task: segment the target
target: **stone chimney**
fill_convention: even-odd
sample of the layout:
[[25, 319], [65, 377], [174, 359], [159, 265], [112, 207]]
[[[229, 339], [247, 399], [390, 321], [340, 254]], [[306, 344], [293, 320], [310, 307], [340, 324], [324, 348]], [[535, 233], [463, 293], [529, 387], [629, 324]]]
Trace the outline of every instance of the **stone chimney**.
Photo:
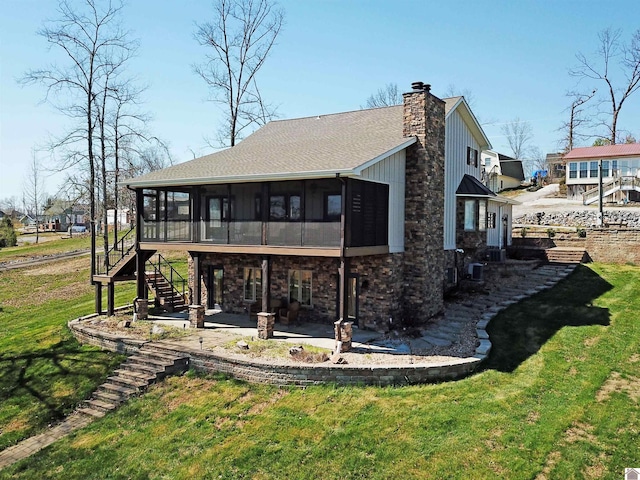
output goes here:
[[416, 136], [417, 142], [409, 147], [406, 154], [404, 286], [404, 317], [405, 323], [415, 324], [424, 322], [443, 310], [444, 278], [444, 164], [445, 138], [445, 103], [430, 93], [430, 85], [414, 81], [411, 92], [403, 94], [404, 103], [403, 114], [403, 135], [407, 137]]

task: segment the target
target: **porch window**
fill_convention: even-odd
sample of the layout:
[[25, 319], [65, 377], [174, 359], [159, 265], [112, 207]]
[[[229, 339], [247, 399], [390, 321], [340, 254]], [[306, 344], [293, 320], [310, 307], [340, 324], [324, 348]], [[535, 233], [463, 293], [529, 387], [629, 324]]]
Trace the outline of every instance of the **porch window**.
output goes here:
[[269, 208], [270, 220], [275, 221], [300, 221], [302, 217], [302, 210], [301, 195], [297, 194], [279, 194], [275, 195], [270, 195]]
[[474, 231], [476, 228], [476, 200], [465, 200], [464, 219], [464, 227], [465, 231]]
[[341, 194], [326, 194], [325, 197], [324, 207], [325, 205], [324, 218], [325, 221], [339, 221], [341, 217], [342, 203], [342, 198]]
[[588, 174], [588, 162], [580, 162], [580, 178], [587, 178]]
[[597, 178], [598, 176], [598, 162], [596, 161], [592, 161], [590, 162], [589, 163], [590, 173], [590, 177], [593, 178]]
[[482, 200], [478, 200], [478, 229], [481, 231], [485, 231], [487, 228], [487, 206], [486, 201]]
[[569, 164], [569, 178], [577, 178], [577, 162], [572, 162], [570, 163]]
[[244, 268], [244, 300], [247, 302], [255, 302], [262, 299], [262, 268]]
[[291, 270], [289, 273], [289, 298], [291, 302], [298, 301], [302, 307], [303, 306], [312, 307], [312, 272], [308, 270]]

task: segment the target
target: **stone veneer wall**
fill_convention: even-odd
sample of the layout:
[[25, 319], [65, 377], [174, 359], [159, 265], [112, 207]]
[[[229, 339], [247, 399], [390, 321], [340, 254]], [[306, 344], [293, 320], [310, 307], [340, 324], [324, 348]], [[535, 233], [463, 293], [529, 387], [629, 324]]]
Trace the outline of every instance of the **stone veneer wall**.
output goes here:
[[465, 205], [465, 198], [456, 198], [456, 245], [460, 248], [464, 249], [466, 254], [479, 258], [483, 258], [483, 253], [487, 248], [487, 231], [482, 231], [478, 230], [472, 231], [465, 231], [464, 227]]
[[[389, 318], [402, 319], [402, 254], [391, 254], [351, 258], [351, 272], [359, 275], [360, 294], [359, 299], [360, 326], [377, 330], [386, 330], [389, 326]], [[324, 323], [333, 323], [336, 319], [339, 259], [334, 258], [282, 256], [270, 256], [271, 298], [288, 300], [288, 283], [290, 270], [312, 270], [312, 294], [313, 308], [300, 310], [299, 316], [301, 321], [310, 321]], [[237, 313], [244, 313], [247, 306], [244, 300], [243, 275], [244, 267], [261, 268], [261, 256], [241, 254], [201, 254], [201, 270], [203, 275], [202, 302], [206, 306], [207, 294], [205, 287], [207, 271], [207, 265], [220, 266], [224, 269], [223, 292], [223, 309], [228, 312]], [[193, 260], [189, 260], [189, 283], [193, 286]]]
[[445, 120], [444, 102], [427, 91], [414, 91], [404, 94], [403, 133], [405, 137], [416, 136], [418, 141], [407, 149], [406, 158], [404, 289], [404, 321], [412, 323], [424, 321], [443, 310], [444, 248], [443, 232], [444, 198], [444, 166]]

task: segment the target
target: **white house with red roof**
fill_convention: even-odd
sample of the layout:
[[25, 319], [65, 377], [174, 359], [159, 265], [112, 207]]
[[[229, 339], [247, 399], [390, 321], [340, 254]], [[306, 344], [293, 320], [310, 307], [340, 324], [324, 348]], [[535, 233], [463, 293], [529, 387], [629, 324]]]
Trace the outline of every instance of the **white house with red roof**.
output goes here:
[[597, 202], [598, 196], [599, 161], [602, 160], [603, 197], [606, 202], [625, 201], [640, 201], [640, 143], [574, 148], [564, 156], [566, 167], [567, 199], [582, 200], [586, 204]]

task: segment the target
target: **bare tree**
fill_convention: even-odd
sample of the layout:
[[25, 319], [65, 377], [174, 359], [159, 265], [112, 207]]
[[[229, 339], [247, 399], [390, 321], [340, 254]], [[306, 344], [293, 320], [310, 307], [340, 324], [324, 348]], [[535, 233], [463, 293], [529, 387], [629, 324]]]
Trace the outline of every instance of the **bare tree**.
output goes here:
[[501, 126], [501, 132], [507, 139], [513, 158], [518, 159], [524, 159], [529, 149], [529, 144], [533, 137], [533, 131], [530, 123], [519, 118], [516, 118], [512, 121]]
[[61, 0], [58, 8], [59, 18], [46, 26], [38, 32], [49, 43], [50, 47], [60, 51], [67, 60], [66, 64], [55, 65], [27, 72], [21, 81], [25, 84], [43, 84], [46, 89], [46, 100], [52, 103], [59, 112], [75, 120], [75, 127], [54, 142], [51, 147], [55, 151], [61, 151], [59, 170], [77, 167], [88, 172], [88, 189], [90, 209], [91, 241], [91, 279], [95, 273], [96, 229], [97, 167], [94, 141], [96, 132], [96, 103], [100, 93], [105, 87], [105, 77], [122, 58], [127, 58], [138, 45], [128, 39], [128, 33], [122, 30], [119, 23], [122, 7], [122, 3], [99, 3], [95, 0], [83, 0], [80, 5]]
[[396, 83], [388, 83], [385, 87], [378, 89], [378, 91], [367, 98], [364, 108], [374, 108], [398, 105], [403, 104], [403, 98]]
[[[599, 45], [594, 61], [580, 52], [576, 56], [579, 66], [569, 71], [570, 75], [584, 79], [606, 83], [608, 97], [605, 102], [609, 105], [608, 113], [610, 120], [602, 123], [607, 129], [611, 144], [615, 144], [617, 140], [619, 114], [625, 101], [640, 88], [640, 29], [636, 30], [628, 44], [621, 44], [621, 30], [608, 28], [598, 33]], [[616, 64], [619, 69], [618, 74], [614, 71]], [[621, 76], [623, 80], [618, 80]]]
[[460, 96], [464, 96], [467, 103], [471, 108], [475, 105], [475, 96], [472, 91], [466, 88], [461, 90], [457, 88], [455, 84], [449, 84], [444, 94], [445, 98], [452, 97]]
[[35, 243], [39, 242], [40, 219], [42, 215], [42, 210], [46, 199], [46, 195], [44, 191], [44, 182], [42, 176], [42, 167], [40, 162], [37, 157], [35, 150], [32, 153], [32, 157], [24, 184], [23, 193], [23, 200], [25, 212], [33, 216], [36, 226], [36, 239]]
[[573, 99], [572, 104], [568, 109], [570, 112], [569, 120], [563, 123], [559, 130], [566, 131], [565, 136], [562, 141], [564, 153], [568, 152], [574, 148], [574, 140], [577, 138], [588, 138], [590, 135], [578, 133], [578, 129], [583, 126], [589, 125], [590, 120], [584, 116], [584, 104], [594, 97], [597, 91], [594, 89], [592, 93], [587, 95], [575, 92], [569, 92], [565, 95]]
[[209, 48], [204, 65], [193, 65], [194, 71], [208, 84], [211, 94], [211, 100], [221, 104], [225, 111], [225, 125], [221, 128], [218, 139], [220, 144], [234, 146], [248, 127], [266, 123], [274, 116], [275, 110], [263, 100], [258, 88], [256, 76], [264, 64], [281, 30], [284, 20], [284, 12], [269, 0], [214, 0], [214, 21], [198, 24], [195, 38], [201, 45]]

